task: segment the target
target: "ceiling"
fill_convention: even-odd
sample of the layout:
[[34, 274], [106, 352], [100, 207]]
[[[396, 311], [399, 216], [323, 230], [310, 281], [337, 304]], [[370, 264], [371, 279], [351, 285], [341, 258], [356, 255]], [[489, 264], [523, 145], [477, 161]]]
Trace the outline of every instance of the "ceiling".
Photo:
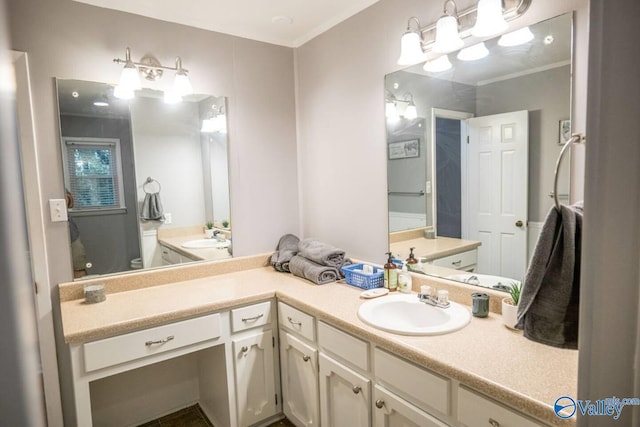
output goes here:
[[203, 29], [289, 47], [298, 47], [320, 34], [380, 0], [269, 0], [191, 0], [169, 1], [145, 0], [75, 0], [75, 1], [100, 7], [112, 9]]

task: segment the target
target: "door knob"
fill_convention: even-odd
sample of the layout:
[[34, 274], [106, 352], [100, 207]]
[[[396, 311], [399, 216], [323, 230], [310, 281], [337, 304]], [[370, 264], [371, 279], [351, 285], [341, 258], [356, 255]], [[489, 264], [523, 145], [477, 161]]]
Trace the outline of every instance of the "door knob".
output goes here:
[[524, 224], [523, 221], [519, 220], [517, 222], [516, 220], [516, 224], [515, 222], [516, 227], [523, 227]]
[[377, 408], [383, 408], [384, 404], [384, 401], [380, 399], [376, 400], [375, 404]]

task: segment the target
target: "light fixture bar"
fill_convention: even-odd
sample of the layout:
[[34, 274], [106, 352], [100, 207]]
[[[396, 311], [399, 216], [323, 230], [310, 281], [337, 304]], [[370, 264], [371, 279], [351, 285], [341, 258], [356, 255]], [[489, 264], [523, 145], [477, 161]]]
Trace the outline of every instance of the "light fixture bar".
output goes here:
[[[533, 0], [503, 0], [503, 16], [507, 22], [511, 21], [520, 17], [527, 11]], [[475, 24], [477, 16], [477, 4], [457, 14], [460, 27], [459, 32], [461, 39], [471, 35], [471, 30]], [[425, 51], [430, 50], [435, 42], [436, 34], [436, 23], [418, 29], [422, 35], [422, 46]]]
[[[180, 67], [169, 67], [161, 65], [153, 65], [146, 63], [139, 62], [135, 62], [131, 61], [132, 64], [138, 67], [158, 70], [179, 71], [179, 70], [183, 71], [187, 73], [190, 71], [181, 66], [181, 60], [178, 56], [175, 61], [180, 63]], [[114, 58], [112, 62], [119, 64], [124, 63], [126, 65], [127, 61], [119, 58]]]

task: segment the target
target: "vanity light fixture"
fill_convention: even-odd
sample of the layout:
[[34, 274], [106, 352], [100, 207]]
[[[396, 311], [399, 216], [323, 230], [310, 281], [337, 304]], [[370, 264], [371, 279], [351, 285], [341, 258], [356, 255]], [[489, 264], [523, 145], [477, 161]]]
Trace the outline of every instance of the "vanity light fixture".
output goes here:
[[446, 71], [452, 68], [452, 65], [448, 58], [448, 55], [445, 54], [435, 59], [431, 60], [425, 62], [423, 69], [428, 72], [437, 73]]
[[[406, 119], [411, 120], [418, 118], [417, 109], [413, 99], [413, 95], [408, 91], [403, 97], [405, 99], [397, 99], [393, 94], [389, 93], [386, 100], [385, 107], [385, 115], [387, 119], [395, 121], [402, 117]], [[397, 103], [406, 103], [407, 105], [403, 112], [399, 114]]]
[[411, 93], [407, 93], [404, 98], [409, 97], [408, 101], [407, 99], [402, 102], [407, 102], [408, 104], [403, 114], [403, 117], [409, 120], [411, 120], [416, 119], [418, 115], [417, 113], [417, 109], [413, 100], [413, 97]]
[[[456, 3], [452, 0], [446, 0], [444, 4], [444, 15], [436, 22], [436, 36], [435, 43], [433, 47], [433, 52], [443, 53], [447, 53], [458, 50], [464, 46], [464, 43], [459, 34], [458, 29], [459, 24], [457, 16], [457, 8]], [[453, 8], [453, 14], [449, 13], [448, 8], [451, 4]]]
[[192, 87], [187, 75], [188, 71], [182, 67], [182, 61], [180, 57], [176, 57], [175, 67], [170, 67], [164, 66], [152, 55], [146, 55], [138, 62], [132, 61], [130, 48], [128, 46], [125, 51], [125, 59], [116, 58], [112, 61], [119, 64], [124, 63], [125, 65], [122, 71], [119, 83], [114, 90], [114, 96], [123, 99], [131, 99], [134, 95], [134, 91], [141, 89], [140, 75], [142, 74], [146, 80], [157, 81], [162, 77], [164, 70], [176, 72], [173, 87], [165, 92], [165, 102], [172, 103], [181, 102], [183, 96], [193, 93]]
[[534, 39], [534, 35], [528, 26], [515, 31], [502, 35], [498, 41], [498, 45], [505, 47], [511, 47], [521, 45], [529, 42]]
[[391, 99], [387, 99], [385, 105], [385, 115], [388, 119], [393, 120], [397, 120], [399, 117], [395, 100], [395, 96]]
[[[406, 31], [401, 39], [401, 53], [397, 63], [400, 65], [412, 65], [423, 61], [426, 59], [422, 47], [422, 42], [420, 32], [420, 21], [415, 17], [411, 17], [408, 21]], [[417, 26], [415, 30], [411, 29], [411, 22], [415, 22]]]
[[[407, 29], [402, 38], [399, 65], [411, 65], [424, 61], [425, 52], [432, 51], [440, 53], [446, 53], [456, 50], [448, 47], [448, 43], [461, 45], [458, 39], [462, 40], [472, 35], [483, 38], [502, 32], [507, 28], [507, 22], [517, 19], [527, 11], [533, 0], [480, 0], [473, 6], [458, 13], [453, 0], [448, 0], [444, 2], [445, 15], [435, 23], [421, 28], [417, 17], [409, 18]], [[411, 29], [412, 22], [417, 23], [418, 29]], [[449, 12], [452, 3], [454, 7], [453, 15]], [[455, 19], [457, 25], [451, 25]]]
[[479, 0], [477, 7], [477, 18], [476, 23], [470, 33], [475, 37], [481, 38], [493, 36], [502, 32], [507, 29], [508, 25], [503, 15], [502, 0]]
[[479, 43], [471, 46], [460, 50], [457, 56], [458, 59], [464, 61], [472, 61], [484, 58], [484, 57], [488, 56], [489, 52], [483, 41]]

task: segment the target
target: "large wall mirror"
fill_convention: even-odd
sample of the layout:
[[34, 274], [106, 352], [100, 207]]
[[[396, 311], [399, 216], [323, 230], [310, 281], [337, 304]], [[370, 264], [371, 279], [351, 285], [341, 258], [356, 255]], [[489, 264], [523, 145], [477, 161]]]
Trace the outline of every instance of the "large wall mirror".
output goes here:
[[226, 127], [226, 98], [207, 95], [187, 95], [181, 103], [166, 104], [162, 92], [149, 89], [138, 90], [134, 99], [124, 100], [113, 97], [113, 86], [105, 83], [57, 79], [61, 140], [61, 150], [67, 199], [74, 277], [108, 274], [187, 262], [228, 258], [232, 254], [228, 172], [228, 145]]
[[[389, 226], [391, 250], [397, 258], [406, 259], [412, 246], [417, 258], [422, 258], [425, 273], [502, 290], [507, 286], [523, 278], [544, 219], [553, 205], [552, 197], [555, 162], [570, 132], [572, 49], [572, 14], [568, 13], [530, 26], [528, 36], [516, 46], [501, 37], [483, 42], [489, 54], [477, 60], [461, 60], [457, 52], [448, 54], [450, 69], [437, 72], [429, 71], [421, 64], [387, 75], [385, 80], [386, 92]], [[566, 161], [559, 177], [558, 195], [560, 202], [569, 203], [570, 163]]]

